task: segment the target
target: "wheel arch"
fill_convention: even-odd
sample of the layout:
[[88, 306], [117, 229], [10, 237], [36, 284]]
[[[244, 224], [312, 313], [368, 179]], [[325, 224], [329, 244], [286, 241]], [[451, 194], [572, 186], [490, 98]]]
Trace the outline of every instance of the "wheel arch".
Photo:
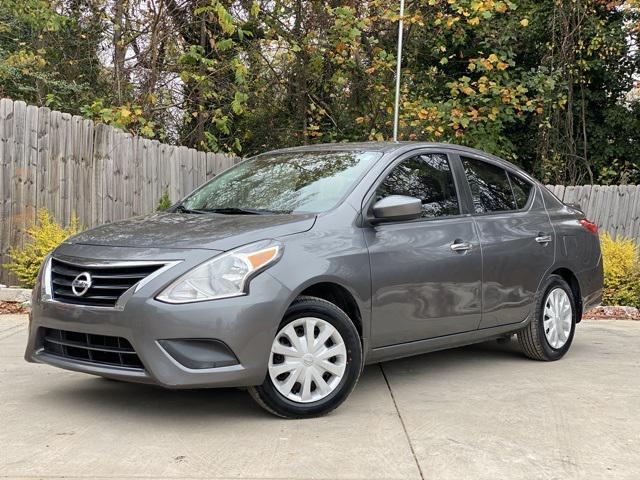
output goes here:
[[573, 271], [568, 268], [564, 267], [554, 269], [551, 273], [559, 276], [565, 280], [569, 285], [572, 291], [576, 305], [577, 312], [576, 313], [577, 322], [580, 322], [582, 318], [583, 308], [583, 303], [582, 299], [580, 283], [577, 277]]
[[342, 285], [333, 281], [324, 280], [306, 285], [297, 292], [294, 299], [303, 296], [311, 296], [323, 299], [332, 303], [344, 311], [354, 324], [362, 340], [367, 337], [361, 309], [356, 298], [350, 290]]

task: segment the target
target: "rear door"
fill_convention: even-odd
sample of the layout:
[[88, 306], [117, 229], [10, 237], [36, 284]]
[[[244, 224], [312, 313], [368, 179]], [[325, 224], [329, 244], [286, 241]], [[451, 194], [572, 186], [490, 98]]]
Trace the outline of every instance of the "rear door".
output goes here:
[[423, 216], [417, 220], [379, 224], [365, 228], [365, 238], [369, 249], [372, 284], [372, 344], [374, 348], [474, 330], [478, 327], [481, 317], [481, 253], [473, 219], [462, 213], [456, 182], [452, 163], [458, 161], [454, 154], [454, 161], [445, 153], [430, 152], [405, 156], [389, 167], [364, 203], [367, 210], [375, 201], [390, 195], [405, 195], [421, 198], [423, 206]]
[[460, 157], [468, 183], [474, 212], [473, 218], [477, 227], [483, 258], [483, 284], [482, 288], [483, 312], [480, 328], [484, 328], [520, 322], [532, 313], [534, 296], [543, 277], [554, 261], [554, 233], [538, 187], [516, 172], [505, 168], [487, 159], [464, 154]]

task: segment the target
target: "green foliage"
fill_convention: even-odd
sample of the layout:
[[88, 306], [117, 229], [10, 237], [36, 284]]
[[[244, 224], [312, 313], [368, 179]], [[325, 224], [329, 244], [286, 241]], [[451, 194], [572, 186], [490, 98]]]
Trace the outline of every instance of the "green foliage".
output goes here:
[[[156, 136], [156, 127], [155, 123], [144, 118], [142, 109], [139, 105], [105, 106], [104, 100], [99, 99], [94, 101], [91, 105], [83, 106], [80, 111], [84, 116], [109, 125], [149, 138]], [[159, 138], [163, 138], [162, 134]]]
[[65, 228], [56, 223], [46, 210], [38, 210], [36, 225], [26, 231], [30, 241], [22, 248], [12, 248], [9, 253], [12, 261], [4, 265], [7, 269], [15, 274], [24, 288], [34, 288], [39, 269], [45, 257], [60, 244], [69, 237], [79, 232], [78, 220], [74, 215], [69, 226]]
[[192, 45], [178, 58], [181, 79], [184, 83], [187, 94], [196, 101], [192, 111], [185, 118], [184, 126], [187, 142], [205, 150], [241, 153], [242, 143], [235, 131], [235, 120], [246, 113], [247, 102], [249, 98], [247, 80], [248, 66], [241, 60], [244, 54], [243, 43], [253, 36], [253, 32], [244, 29], [242, 23], [232, 15], [223, 2], [212, 0], [209, 5], [195, 9], [194, 14], [200, 22], [205, 21], [209, 24], [208, 41], [196, 45]]
[[159, 200], [156, 209], [156, 211], [164, 211], [171, 207], [172, 203], [167, 190], [165, 190]]
[[42, 106], [47, 106], [76, 114], [82, 105], [109, 89], [99, 56], [102, 37], [101, 18], [96, 14], [99, 8], [97, 2], [89, 1], [80, 3], [54, 2], [47, 0], [3, 0], [0, 4], [0, 96], [11, 98]]
[[637, 244], [633, 240], [624, 238], [613, 239], [606, 233], [601, 236], [601, 244], [604, 263], [604, 281], [603, 304], [614, 306], [631, 306], [640, 308], [640, 258]]
[[[83, 115], [145, 136], [212, 151], [251, 155], [268, 149], [307, 143], [372, 140], [387, 140], [391, 137], [398, 22], [398, 1], [337, 2], [193, 0], [170, 3], [91, 0], [7, 0], [0, 3], [0, 95]], [[636, 84], [640, 74], [640, 2], [636, 0], [418, 0], [407, 3], [402, 71], [400, 139], [454, 142], [484, 149], [513, 161], [551, 183], [640, 183], [640, 91]]]

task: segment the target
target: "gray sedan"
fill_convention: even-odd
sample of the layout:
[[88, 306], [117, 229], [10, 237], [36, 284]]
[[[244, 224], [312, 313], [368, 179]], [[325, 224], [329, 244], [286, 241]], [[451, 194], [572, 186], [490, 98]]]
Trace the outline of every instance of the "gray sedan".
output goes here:
[[559, 360], [568, 350], [584, 311], [600, 302], [603, 278], [597, 228], [577, 207], [566, 205], [530, 176], [509, 163], [482, 152], [452, 145], [421, 143], [361, 143], [312, 146], [274, 151], [243, 161], [208, 182], [166, 212], [133, 218], [85, 231], [62, 244], [44, 262], [34, 295], [26, 360], [120, 380], [155, 384], [170, 388], [246, 387], [259, 404], [274, 414], [290, 418], [316, 417], [335, 409], [352, 391], [365, 364], [516, 335], [526, 356], [543, 361]]

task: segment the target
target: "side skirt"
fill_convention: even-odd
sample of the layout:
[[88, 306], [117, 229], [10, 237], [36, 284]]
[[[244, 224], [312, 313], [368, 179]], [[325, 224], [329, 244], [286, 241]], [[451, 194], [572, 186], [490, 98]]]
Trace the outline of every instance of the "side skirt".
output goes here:
[[374, 363], [416, 355], [488, 341], [505, 335], [514, 333], [528, 325], [530, 318], [528, 317], [523, 321], [518, 323], [505, 325], [456, 334], [449, 335], [405, 343], [382, 347], [374, 348], [367, 357], [366, 364]]

